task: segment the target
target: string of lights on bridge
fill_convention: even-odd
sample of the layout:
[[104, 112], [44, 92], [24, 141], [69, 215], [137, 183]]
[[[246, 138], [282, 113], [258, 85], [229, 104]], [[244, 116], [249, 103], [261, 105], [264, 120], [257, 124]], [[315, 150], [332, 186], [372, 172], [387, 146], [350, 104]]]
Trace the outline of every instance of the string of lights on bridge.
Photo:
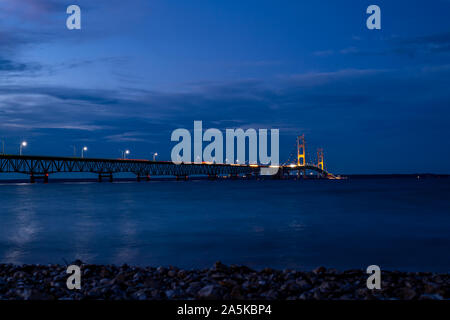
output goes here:
[[[22, 141], [19, 146], [19, 155], [22, 156], [25, 148], [29, 145], [27, 141]], [[122, 160], [123, 159], [127, 159], [127, 157], [132, 152], [128, 149], [125, 150], [120, 150]], [[86, 154], [88, 150], [88, 146], [83, 146], [81, 149], [81, 158], [85, 158], [85, 154]], [[3, 155], [7, 154], [5, 152], [5, 140], [1, 139], [2, 146], [2, 150], [1, 154]], [[158, 155], [157, 151], [152, 154], [153, 158], [153, 161], [156, 161], [156, 158]], [[74, 145], [74, 151], [73, 156], [76, 157], [76, 148]]]

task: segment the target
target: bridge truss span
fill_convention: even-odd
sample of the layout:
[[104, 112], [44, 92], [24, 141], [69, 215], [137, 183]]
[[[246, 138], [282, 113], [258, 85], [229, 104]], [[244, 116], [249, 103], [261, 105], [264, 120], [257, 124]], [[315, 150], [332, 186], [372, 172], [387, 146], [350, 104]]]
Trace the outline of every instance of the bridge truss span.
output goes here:
[[[264, 174], [262, 169], [269, 169], [268, 165], [242, 165], [234, 164], [198, 163], [188, 163], [176, 164], [172, 162], [143, 160], [123, 159], [106, 159], [39, 156], [9, 155], [0, 155], [0, 173], [19, 173], [29, 175], [32, 183], [37, 179], [43, 179], [46, 183], [50, 174], [61, 173], [90, 173], [97, 174], [100, 182], [104, 177], [112, 181], [114, 174], [123, 173], [130, 173], [135, 175], [139, 182], [142, 177], [149, 180], [151, 176], [173, 176], [179, 179], [185, 180], [190, 176], [200, 176], [202, 175], [214, 178], [221, 176], [237, 177], [238, 176], [258, 176]], [[280, 166], [269, 166], [278, 168], [271, 175], [276, 179], [281, 179], [297, 174], [299, 177], [301, 171], [304, 178], [306, 170], [315, 172], [317, 176], [330, 179], [337, 178], [318, 166], [311, 164], [300, 165], [291, 164]]]
[[175, 164], [171, 162], [142, 160], [111, 159], [75, 158], [63, 157], [33, 156], [0, 155], [0, 173], [18, 173], [27, 174], [31, 176], [45, 176], [56, 173], [95, 173], [99, 175], [110, 175], [118, 173], [133, 173], [138, 177], [161, 176], [168, 176], [185, 177], [193, 175], [206, 175], [210, 176], [229, 175], [243, 175], [256, 174], [259, 169], [252, 166], [244, 165], [218, 164], [196, 163], [189, 163]]

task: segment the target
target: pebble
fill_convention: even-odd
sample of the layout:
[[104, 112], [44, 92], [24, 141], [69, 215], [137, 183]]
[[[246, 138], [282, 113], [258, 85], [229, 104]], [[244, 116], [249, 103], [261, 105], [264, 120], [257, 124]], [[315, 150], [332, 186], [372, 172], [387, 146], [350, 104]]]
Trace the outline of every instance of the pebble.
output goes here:
[[382, 290], [368, 290], [366, 286], [367, 275], [365, 270], [351, 270], [341, 271], [319, 267], [310, 272], [291, 270], [282, 271], [266, 268], [260, 271], [253, 270], [245, 266], [227, 265], [217, 261], [210, 269], [198, 270], [184, 270], [174, 267], [145, 267], [85, 264], [79, 260], [72, 262], [82, 268], [82, 290], [68, 290], [65, 283], [67, 265], [24, 265], [0, 264], [0, 300], [76, 300], [87, 299], [130, 300], [173, 299], [187, 300], [198, 299], [230, 299], [241, 300], [245, 299], [266, 300], [281, 299], [292, 300], [296, 299], [307, 300], [315, 299], [348, 300], [358, 299], [363, 300], [379, 299], [388, 300], [450, 300], [450, 274], [439, 274], [419, 272], [382, 271]]

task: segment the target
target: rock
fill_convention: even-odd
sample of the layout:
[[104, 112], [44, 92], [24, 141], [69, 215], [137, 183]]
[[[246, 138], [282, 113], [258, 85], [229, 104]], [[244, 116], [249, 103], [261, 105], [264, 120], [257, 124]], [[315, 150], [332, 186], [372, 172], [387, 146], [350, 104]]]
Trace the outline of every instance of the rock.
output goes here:
[[304, 293], [302, 293], [299, 297], [300, 300], [309, 300], [311, 297], [310, 293], [306, 292]]
[[322, 282], [319, 288], [322, 293], [326, 292], [330, 292], [332, 290], [333, 286], [330, 282], [326, 281]]
[[440, 275], [433, 275], [432, 279], [434, 283], [435, 282], [437, 284], [442, 284], [444, 281]]
[[19, 278], [17, 279], [25, 278], [27, 274], [25, 272], [21, 271], [18, 271], [13, 274], [13, 278], [17, 278], [15, 279]]
[[313, 270], [313, 273], [319, 275], [317, 274], [321, 274], [325, 272], [326, 272], [326, 268], [322, 266], [319, 267]]
[[443, 297], [441, 295], [437, 294], [422, 294], [419, 298], [419, 300], [443, 300]]
[[334, 268], [329, 268], [331, 269], [327, 269], [326, 271], [328, 274], [335, 275], [339, 274], [339, 271], [338, 270]]
[[161, 266], [159, 266], [156, 271], [160, 274], [165, 274], [167, 272], [165, 268]]
[[168, 271], [167, 275], [170, 277], [175, 277], [177, 274], [177, 272], [173, 270], [169, 270], [171, 271]]
[[202, 299], [215, 300], [220, 299], [220, 288], [214, 285], [207, 285], [198, 291], [198, 295], [197, 293], [198, 298]]
[[46, 294], [35, 289], [24, 289], [23, 291], [19, 291], [18, 294], [19, 296], [25, 300], [53, 300], [53, 297], [50, 296]]
[[273, 300], [278, 298], [278, 293], [274, 290], [269, 290], [269, 291], [262, 293], [261, 296], [267, 299]]
[[399, 297], [405, 300], [410, 300], [414, 299], [417, 295], [416, 291], [414, 289], [410, 288], [404, 288], [402, 291], [402, 295], [403, 296]]
[[346, 283], [342, 285], [339, 288], [340, 291], [344, 293], [351, 292], [353, 289], [354, 288], [351, 283]]
[[303, 279], [297, 279], [296, 282], [298, 286], [300, 291], [307, 291], [311, 289], [312, 287], [310, 283]]
[[313, 296], [314, 299], [317, 300], [322, 300], [323, 296], [320, 291], [321, 290], [315, 290]]
[[438, 292], [439, 286], [439, 285], [434, 283], [428, 282], [426, 282], [424, 286], [424, 289], [425, 293], [429, 294], [436, 293], [437, 290]]
[[180, 279], [184, 279], [187, 275], [187, 272], [184, 270], [179, 270], [177, 275]]
[[290, 292], [299, 291], [300, 287], [297, 285], [296, 281], [292, 280], [288, 280], [280, 287], [280, 291], [286, 291]]
[[450, 274], [395, 272], [385, 271], [382, 281], [382, 290], [367, 290], [366, 285], [366, 274], [361, 270], [349, 270], [341, 272], [320, 267], [311, 272], [303, 272], [291, 270], [280, 271], [266, 268], [261, 271], [254, 271], [244, 266], [232, 265], [228, 267], [217, 261], [212, 268], [203, 270], [180, 270], [175, 267], [147, 267], [143, 268], [124, 265], [120, 267], [109, 265], [83, 265], [82, 290], [68, 290], [65, 284], [66, 276], [66, 266], [54, 265], [41, 266], [33, 265], [19, 266], [0, 264], [0, 300], [6, 299], [45, 300], [57, 299], [66, 300], [97, 299], [118, 300], [131, 299], [136, 300], [159, 299], [233, 299], [237, 300], [248, 299], [308, 299], [362, 300], [381, 299], [392, 300], [431, 299], [435, 300], [449, 299]]
[[74, 261], [70, 263], [70, 265], [74, 265], [81, 266], [83, 265], [83, 262], [81, 260], [77, 259], [75, 260]]
[[242, 285], [242, 287], [244, 290], [248, 290], [250, 289], [251, 285], [249, 281], [245, 281]]
[[213, 279], [224, 279], [228, 276], [226, 274], [222, 273], [214, 273], [209, 276]]
[[229, 268], [224, 264], [219, 261], [217, 261], [214, 265], [212, 269], [214, 271], [220, 272], [224, 272], [228, 271]]
[[239, 286], [235, 286], [232, 290], [230, 294], [231, 298], [236, 300], [240, 300], [244, 299], [244, 296], [242, 292], [240, 287]]
[[132, 279], [133, 277], [133, 281], [137, 282], [135, 281], [140, 282], [144, 277], [144, 276], [141, 272], [137, 272], [133, 275]]
[[134, 298], [137, 300], [147, 300], [147, 295], [145, 290], [138, 290], [140, 291], [136, 291], [133, 295], [133, 299]]
[[226, 287], [230, 288], [234, 287], [238, 284], [235, 280], [229, 279], [223, 279], [218, 282], [222, 287]]
[[166, 292], [165, 290], [165, 294], [168, 299], [173, 299], [175, 295], [175, 290], [167, 290]]
[[266, 268], [268, 267], [264, 268], [261, 272], [261, 273], [266, 274], [268, 274], [269, 275], [274, 273], [274, 270], [271, 268]]
[[124, 283], [126, 279], [124, 274], [120, 273], [113, 279], [112, 284], [122, 284]]

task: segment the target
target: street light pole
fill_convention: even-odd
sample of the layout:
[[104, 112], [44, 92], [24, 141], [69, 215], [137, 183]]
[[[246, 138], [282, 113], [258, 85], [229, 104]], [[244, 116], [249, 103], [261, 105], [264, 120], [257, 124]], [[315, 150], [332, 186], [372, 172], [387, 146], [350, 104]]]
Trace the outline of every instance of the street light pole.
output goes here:
[[153, 155], [153, 161], [156, 161], [156, 156], [158, 156], [158, 153], [155, 152]]
[[84, 158], [84, 151], [85, 153], [88, 149], [86, 146], [82, 148], [81, 157], [82, 158]]
[[131, 153], [130, 152], [129, 150], [124, 150], [126, 151], [122, 151], [122, 159], [126, 159], [126, 156]]
[[24, 141], [20, 144], [19, 151], [19, 155], [22, 156], [22, 148], [27, 146], [27, 142], [25, 141]]

